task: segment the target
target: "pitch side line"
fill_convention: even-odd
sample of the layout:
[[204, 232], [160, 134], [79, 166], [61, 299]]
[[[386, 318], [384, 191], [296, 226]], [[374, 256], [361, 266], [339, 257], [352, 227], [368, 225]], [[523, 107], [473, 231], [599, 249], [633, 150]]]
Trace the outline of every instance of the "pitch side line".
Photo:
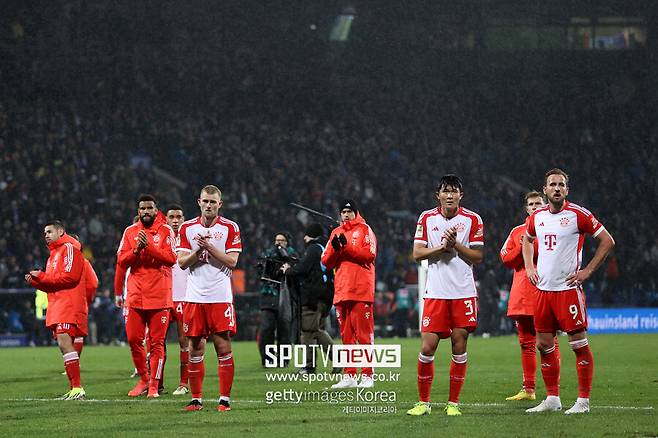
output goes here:
[[[72, 402], [103, 403], [113, 403], [117, 404], [146, 402], [155, 404], [159, 403], [180, 404], [184, 404], [188, 399], [174, 400], [176, 399], [170, 399], [146, 400], [144, 399], [86, 399], [82, 400], [76, 400]], [[595, 406], [589, 408], [596, 410], [600, 409], [621, 410], [654, 410], [654, 406]], [[6, 402], [64, 402], [65, 400], [52, 399], [46, 398], [8, 398], [0, 400]], [[300, 403], [280, 401], [269, 405], [290, 405], [313, 404], [321, 404], [338, 407], [342, 404], [328, 402], [316, 401], [305, 401]], [[469, 407], [514, 407], [514, 404], [492, 403], [460, 403], [460, 406]], [[239, 400], [232, 400], [231, 404], [266, 404], [265, 400], [256, 400], [243, 399]], [[356, 404], [363, 405], [390, 406], [384, 403], [372, 403], [362, 402]], [[394, 403], [396, 405], [413, 405], [415, 401], [403, 401]], [[445, 406], [445, 403], [430, 403], [434, 406]], [[213, 398], [211, 402], [217, 402]], [[354, 403], [348, 404], [353, 405]]]

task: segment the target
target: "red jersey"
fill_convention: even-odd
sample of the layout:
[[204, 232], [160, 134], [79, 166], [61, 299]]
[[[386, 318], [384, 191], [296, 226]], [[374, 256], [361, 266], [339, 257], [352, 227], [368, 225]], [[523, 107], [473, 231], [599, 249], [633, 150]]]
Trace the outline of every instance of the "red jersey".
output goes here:
[[48, 245], [50, 252], [45, 271], [31, 281], [31, 285], [38, 289], [48, 293], [48, 309], [46, 315], [46, 326], [49, 327], [61, 323], [74, 324], [79, 327], [86, 325], [87, 315], [87, 310], [85, 277], [83, 276], [85, 260], [80, 250], [80, 243], [66, 233], [56, 241]]
[[96, 274], [90, 262], [86, 259], [84, 259], [84, 269], [83, 273], [85, 280], [85, 290], [86, 300], [88, 305], [92, 303], [94, 299], [98, 285], [98, 279]]
[[[343, 222], [341, 226], [334, 229], [329, 237], [329, 241], [322, 255], [322, 263], [329, 269], [336, 269], [334, 284], [334, 305], [343, 301], [357, 301], [374, 303], [375, 277], [376, 237], [374, 233], [361, 216], [357, 214], [355, 219]], [[346, 236], [347, 243], [341, 250], [336, 251], [331, 244], [332, 238], [342, 233]]]
[[[125, 229], [117, 254], [117, 263], [126, 269], [130, 267], [130, 275], [128, 276], [126, 306], [141, 309], [161, 309], [173, 307], [172, 296], [172, 266], [176, 261], [176, 255], [174, 250], [175, 238], [172, 228], [166, 224], [163, 213], [159, 212], [153, 223], [148, 229], [139, 221]], [[137, 247], [137, 235], [142, 229], [147, 233], [148, 245], [137, 255], [133, 252]]]
[[[504, 265], [509, 268], [514, 270], [513, 280], [508, 305], [507, 316], [534, 315], [536, 300], [537, 289], [530, 281], [527, 277], [522, 252], [521, 238], [526, 234], [526, 225], [522, 224], [512, 229], [500, 252], [500, 258]], [[534, 243], [535, 253], [535, 264], [537, 259], [537, 239]]]

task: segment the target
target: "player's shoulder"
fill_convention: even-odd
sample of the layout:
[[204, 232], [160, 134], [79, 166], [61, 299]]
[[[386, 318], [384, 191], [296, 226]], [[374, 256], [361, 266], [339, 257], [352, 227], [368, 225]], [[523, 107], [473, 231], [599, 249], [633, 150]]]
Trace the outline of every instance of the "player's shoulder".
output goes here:
[[591, 216], [592, 214], [589, 210], [577, 204], [571, 202], [567, 202], [565, 206], [565, 210], [574, 211], [572, 212], [578, 213], [576, 214], [581, 213], [587, 216]]
[[549, 207], [549, 205], [542, 206], [544, 207], [539, 208], [532, 213], [531, 213], [530, 217], [536, 217], [536, 216], [548, 213], [550, 214]]
[[198, 217], [185, 221], [180, 225], [179, 230], [179, 234], [185, 229], [189, 228], [190, 227], [199, 223], [199, 218]]
[[473, 211], [463, 207], [461, 207], [461, 209], [460, 213], [465, 216], [475, 220], [479, 223], [482, 223], [482, 219], [480, 215], [477, 213]]
[[437, 207], [431, 209], [423, 211], [419, 216], [419, 222], [425, 220], [430, 217], [440, 214], [439, 208]]
[[511, 228], [513, 229], [510, 232], [510, 234], [519, 233], [525, 231], [526, 227], [526, 224], [524, 223]]
[[137, 230], [139, 227], [139, 222], [136, 222], [130, 225], [125, 228], [124, 232], [133, 231]]
[[217, 223], [218, 223], [233, 229], [234, 233], [239, 231], [239, 227], [237, 223], [225, 217], [221, 216], [218, 219]]

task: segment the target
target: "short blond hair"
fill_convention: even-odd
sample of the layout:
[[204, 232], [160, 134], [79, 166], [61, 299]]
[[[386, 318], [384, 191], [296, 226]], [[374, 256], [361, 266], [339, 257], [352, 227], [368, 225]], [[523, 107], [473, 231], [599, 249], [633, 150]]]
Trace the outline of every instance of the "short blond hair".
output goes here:
[[218, 194], [220, 199], [222, 198], [222, 193], [220, 189], [217, 186], [213, 185], [206, 185], [201, 189], [201, 193], [205, 192], [206, 193], [211, 195]]

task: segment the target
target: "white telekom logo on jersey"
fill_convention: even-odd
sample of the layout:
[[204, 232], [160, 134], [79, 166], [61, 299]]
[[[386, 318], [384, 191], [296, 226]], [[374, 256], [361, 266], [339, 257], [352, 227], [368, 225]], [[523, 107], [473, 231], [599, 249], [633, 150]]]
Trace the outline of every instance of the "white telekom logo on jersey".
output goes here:
[[[321, 362], [325, 368], [331, 363], [333, 367], [356, 367], [397, 368], [401, 367], [401, 345], [378, 345], [332, 345], [333, 363], [329, 358], [330, 350], [318, 345], [315, 357], [311, 358], [315, 368], [317, 362]], [[270, 368], [283, 366], [287, 362], [292, 361], [295, 367], [305, 367], [307, 363], [306, 347], [302, 345], [285, 345], [268, 344], [265, 348], [265, 367]]]

